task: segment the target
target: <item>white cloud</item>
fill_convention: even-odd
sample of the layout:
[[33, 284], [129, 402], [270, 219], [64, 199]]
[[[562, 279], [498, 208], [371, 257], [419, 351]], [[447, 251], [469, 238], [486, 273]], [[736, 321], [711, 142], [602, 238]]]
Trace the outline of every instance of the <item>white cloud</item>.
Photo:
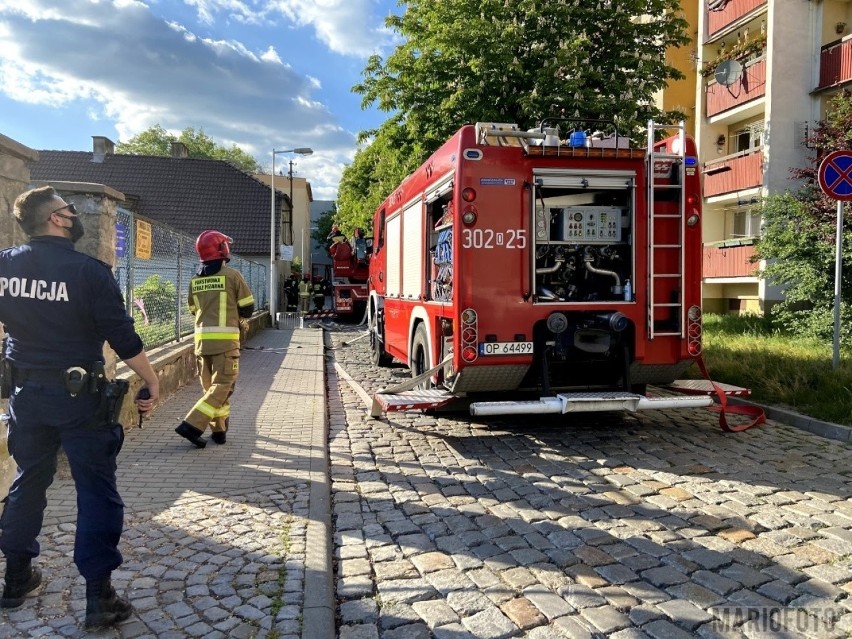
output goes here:
[[[287, 146], [312, 146], [316, 155], [300, 160], [318, 199], [333, 199], [344, 163], [351, 161], [355, 136], [341, 127], [329, 109], [313, 95], [321, 88], [318, 79], [296, 73], [272, 47], [255, 51], [241, 42], [207, 37], [175, 22], [167, 23], [155, 16], [147, 6], [133, 0], [13, 0], [0, 0], [0, 93], [16, 101], [59, 108], [78, 101], [93, 121], [112, 122], [120, 140], [126, 140], [155, 124], [176, 132], [190, 126], [201, 129], [222, 145], [234, 144], [268, 164], [270, 149], [284, 141]], [[202, 14], [212, 16], [226, 9], [247, 22], [254, 14], [247, 3], [234, 0], [186, 0]], [[291, 9], [311, 7], [309, 2], [286, 2]], [[344, 7], [345, 3], [325, 0], [322, 4]], [[362, 11], [365, 0], [353, 0]], [[358, 39], [349, 39], [348, 46], [353, 46]]]
[[250, 4], [239, 0], [183, 0], [188, 5], [196, 9], [199, 21], [211, 25], [219, 14], [227, 20], [258, 24], [270, 21], [274, 22], [283, 17], [293, 25], [313, 28], [317, 39], [334, 52], [342, 55], [366, 57], [391, 43], [391, 33], [382, 26], [384, 16], [376, 16], [374, 10], [375, 0], [254, 0]]

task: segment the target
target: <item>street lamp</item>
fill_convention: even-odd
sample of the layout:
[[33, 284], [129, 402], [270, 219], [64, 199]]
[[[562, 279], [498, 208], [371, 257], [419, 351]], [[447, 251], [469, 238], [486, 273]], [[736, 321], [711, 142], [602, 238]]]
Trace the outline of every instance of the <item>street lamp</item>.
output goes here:
[[[314, 151], [308, 147], [299, 147], [294, 149], [282, 150], [278, 150], [272, 149], [272, 168], [270, 184], [271, 193], [270, 240], [270, 266], [269, 289], [269, 308], [271, 323], [275, 327], [276, 319], [275, 314], [277, 310], [276, 300], [277, 280], [277, 274], [275, 265], [276, 257], [275, 226], [276, 214], [276, 194], [274, 185], [275, 169], [275, 158], [277, 154], [292, 153], [303, 155], [311, 155]], [[290, 203], [291, 223], [292, 225], [292, 172], [290, 176], [291, 182], [291, 198]]]

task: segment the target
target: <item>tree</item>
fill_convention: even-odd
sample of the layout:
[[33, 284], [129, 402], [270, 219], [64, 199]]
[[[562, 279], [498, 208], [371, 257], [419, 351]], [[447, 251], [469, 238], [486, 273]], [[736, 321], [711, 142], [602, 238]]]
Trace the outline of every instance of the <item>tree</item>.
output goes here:
[[479, 121], [513, 122], [530, 129], [546, 117], [616, 120], [619, 132], [633, 137], [645, 129], [647, 119], [674, 122], [686, 116], [680, 112], [661, 112], [653, 103], [653, 95], [670, 80], [684, 78], [678, 70], [666, 63], [665, 50], [689, 43], [678, 0], [441, 0], [408, 0], [403, 14], [387, 17], [386, 24], [404, 40], [386, 59], [372, 55], [363, 72], [363, 81], [352, 88], [362, 96], [362, 107], [374, 105], [392, 115], [378, 129], [362, 132], [360, 140], [371, 142], [358, 151], [352, 164], [345, 168], [339, 188], [338, 206], [341, 218], [362, 227], [382, 200], [460, 126]]
[[187, 148], [189, 157], [215, 159], [228, 161], [244, 171], [253, 173], [260, 169], [259, 163], [251, 156], [234, 145], [228, 148], [217, 145], [201, 128], [196, 131], [193, 127], [186, 127], [179, 136], [173, 135], [157, 124], [133, 137], [128, 142], [119, 142], [116, 146], [116, 153], [125, 154], [160, 156], [171, 156], [171, 142], [182, 142]]
[[311, 235], [311, 239], [321, 245], [327, 251], [328, 247], [330, 243], [327, 238], [333, 224], [337, 222], [337, 213], [336, 204], [332, 203], [331, 208], [321, 213], [316, 220], [316, 230], [312, 231]]
[[415, 170], [429, 154], [420, 141], [410, 141], [398, 117], [390, 119], [381, 125], [370, 142], [357, 151], [353, 163], [345, 168], [338, 188], [337, 215], [336, 222], [343, 228], [361, 227], [371, 233], [373, 213], [383, 200], [407, 175]]
[[[763, 230], [756, 246], [755, 260], [768, 260], [762, 276], [782, 287], [785, 299], [771, 310], [771, 319], [777, 326], [800, 335], [828, 339], [833, 337], [834, 283], [836, 230], [836, 201], [824, 194], [818, 185], [818, 169], [823, 158], [832, 151], [852, 149], [852, 93], [847, 89], [835, 96], [828, 104], [825, 120], [818, 124], [808, 142], [816, 150], [807, 167], [794, 169], [790, 176], [800, 181], [798, 189], [767, 197], [762, 204]], [[852, 250], [852, 226], [845, 216], [843, 234], [841, 301], [841, 342], [852, 344]]]
[[388, 16], [386, 24], [405, 40], [386, 60], [374, 54], [363, 71], [364, 81], [353, 88], [363, 96], [363, 105], [375, 104], [383, 111], [399, 114], [411, 140], [421, 140], [430, 152], [463, 124], [479, 121], [514, 122], [525, 128], [533, 127], [543, 118], [555, 116], [617, 120], [621, 132], [631, 136], [645, 130], [646, 119], [674, 120], [684, 114], [662, 113], [653, 103], [654, 93], [665, 87], [669, 79], [683, 79], [681, 72], [666, 63], [665, 50], [690, 42], [677, 0], [445, 0], [408, 0], [404, 14]]

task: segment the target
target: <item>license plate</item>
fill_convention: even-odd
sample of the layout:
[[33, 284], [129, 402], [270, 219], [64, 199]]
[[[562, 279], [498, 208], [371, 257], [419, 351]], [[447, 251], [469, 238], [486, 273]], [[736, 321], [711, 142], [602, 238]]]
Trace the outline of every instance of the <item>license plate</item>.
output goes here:
[[525, 355], [533, 353], [533, 342], [486, 342], [479, 344], [479, 354], [484, 356], [491, 355]]

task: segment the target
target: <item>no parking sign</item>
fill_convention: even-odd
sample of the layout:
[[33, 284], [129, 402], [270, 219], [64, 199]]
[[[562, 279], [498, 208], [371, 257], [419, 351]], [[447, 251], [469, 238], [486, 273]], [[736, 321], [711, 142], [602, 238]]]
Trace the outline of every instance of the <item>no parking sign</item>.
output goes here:
[[852, 200], [852, 151], [842, 150], [833, 152], [826, 156], [820, 164], [818, 171], [818, 178], [821, 189], [830, 197], [837, 200], [846, 201]]
[[821, 188], [825, 194], [837, 201], [836, 253], [835, 268], [834, 337], [833, 368], [839, 367], [839, 344], [842, 265], [843, 202], [852, 200], [852, 151], [846, 150], [840, 150], [828, 154], [820, 164], [818, 171], [818, 180]]

